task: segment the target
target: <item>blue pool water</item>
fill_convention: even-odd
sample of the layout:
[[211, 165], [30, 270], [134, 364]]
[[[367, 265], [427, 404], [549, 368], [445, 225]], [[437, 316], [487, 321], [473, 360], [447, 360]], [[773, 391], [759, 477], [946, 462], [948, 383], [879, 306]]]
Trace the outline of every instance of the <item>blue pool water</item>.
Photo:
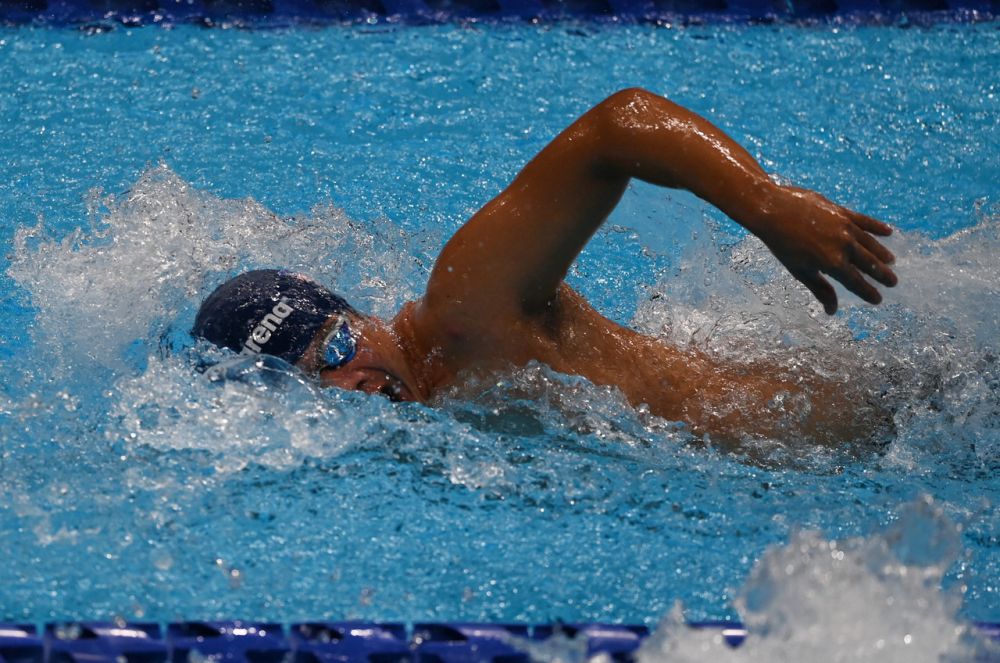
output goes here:
[[[933, 631], [959, 610], [961, 618], [1000, 621], [1000, 296], [998, 180], [1000, 173], [1000, 34], [997, 23], [912, 29], [824, 26], [602, 26], [585, 24], [350, 27], [265, 31], [141, 28], [91, 35], [68, 29], [0, 28], [0, 152], [6, 175], [0, 183], [0, 306], [5, 322], [0, 348], [0, 619], [243, 617], [280, 620], [334, 618], [656, 622], [682, 600], [687, 619], [730, 618], [766, 614], [798, 625], [833, 624], [843, 632], [896, 628], [899, 614]], [[388, 314], [420, 292], [437, 251], [450, 234], [570, 120], [626, 84], [646, 86], [708, 116], [742, 142], [771, 172], [895, 224], [900, 284], [877, 310], [851, 300], [829, 320], [752, 240], [692, 196], [636, 184], [575, 267], [569, 280], [609, 316], [653, 334], [745, 360], [766, 356], [854, 379], [893, 403], [898, 437], [887, 449], [818, 449], [798, 440], [775, 440], [732, 453], [692, 444], [677, 427], [628, 406], [620, 394], [533, 366], [503, 379], [472, 402], [446, 398], [433, 409], [347, 393], [322, 393], [293, 377], [259, 375], [221, 387], [200, 379], [187, 331], [203, 294], [240, 268], [281, 265], [310, 272], [373, 313]], [[905, 568], [923, 569], [917, 586], [885, 562], [883, 547]], [[772, 596], [797, 609], [767, 612]]]

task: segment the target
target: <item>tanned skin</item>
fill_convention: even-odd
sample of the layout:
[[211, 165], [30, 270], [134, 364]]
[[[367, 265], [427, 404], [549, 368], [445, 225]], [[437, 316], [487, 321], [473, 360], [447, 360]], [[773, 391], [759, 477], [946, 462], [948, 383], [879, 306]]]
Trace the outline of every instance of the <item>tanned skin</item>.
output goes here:
[[[595, 384], [617, 386], [634, 405], [645, 403], [654, 414], [689, 424], [695, 433], [731, 440], [747, 435], [782, 436], [790, 433], [841, 439], [862, 434], [868, 423], [850, 415], [855, 403], [834, 385], [801, 381], [770, 367], [736, 366], [625, 328], [607, 319], [563, 282], [572, 262], [615, 207], [632, 178], [689, 191], [712, 204], [763, 241], [783, 265], [833, 314], [837, 308], [837, 295], [825, 276], [834, 278], [867, 302], [878, 304], [882, 297], [871, 281], [894, 287], [893, 256], [875, 237], [891, 234], [889, 225], [833, 203], [815, 192], [776, 184], [744, 149], [705, 119], [668, 100], [641, 89], [624, 89], [600, 103], [568, 127], [527, 164], [512, 183], [466, 222], [447, 243], [435, 263], [423, 298], [406, 304], [389, 324], [368, 316], [351, 321], [360, 336], [358, 356], [340, 369], [321, 368], [320, 335], [299, 366], [318, 374], [325, 385], [385, 394], [396, 399], [426, 401], [468, 379], [540, 361], [562, 373], [584, 376]], [[812, 413], [789, 432], [788, 423], [769, 402], [805, 391], [813, 401]]]

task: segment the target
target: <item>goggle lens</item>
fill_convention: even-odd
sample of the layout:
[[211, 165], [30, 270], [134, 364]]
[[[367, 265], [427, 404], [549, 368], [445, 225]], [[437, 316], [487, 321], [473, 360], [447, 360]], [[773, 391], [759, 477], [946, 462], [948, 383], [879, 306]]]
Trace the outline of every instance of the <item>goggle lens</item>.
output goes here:
[[327, 336], [324, 342], [324, 356], [325, 366], [331, 368], [338, 368], [349, 362], [355, 356], [357, 349], [357, 344], [346, 319], [341, 318]]

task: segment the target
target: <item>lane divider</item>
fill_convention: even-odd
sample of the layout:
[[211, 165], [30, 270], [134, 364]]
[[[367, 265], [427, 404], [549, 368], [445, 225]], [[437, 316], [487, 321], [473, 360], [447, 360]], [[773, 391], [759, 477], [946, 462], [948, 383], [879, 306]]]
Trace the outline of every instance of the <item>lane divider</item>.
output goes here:
[[453, 20], [543, 20], [582, 19], [649, 22], [656, 21], [748, 21], [817, 19], [832, 18], [862, 23], [887, 23], [910, 17], [919, 22], [990, 20], [1000, 14], [1000, 0], [85, 0], [0, 0], [0, 23], [76, 26], [95, 31], [109, 30], [121, 25], [192, 23], [204, 25], [236, 25], [252, 27], [276, 27], [297, 23], [378, 22], [432, 23]]
[[[232, 621], [192, 621], [167, 624], [165, 630], [157, 623], [77, 622], [46, 624], [40, 633], [33, 624], [0, 624], [0, 663], [474, 663], [528, 663], [531, 659], [525, 650], [555, 637], [570, 638], [581, 647], [585, 642], [587, 659], [602, 654], [614, 661], [629, 662], [650, 631], [644, 626], [589, 623], [536, 625], [430, 622], [413, 624], [349, 621], [295, 623], [286, 628], [280, 623]], [[747, 632], [739, 623], [723, 622], [690, 623], [691, 628], [717, 630], [731, 648], [741, 646]], [[976, 628], [984, 635], [1000, 641], [1000, 624], [976, 623]]]

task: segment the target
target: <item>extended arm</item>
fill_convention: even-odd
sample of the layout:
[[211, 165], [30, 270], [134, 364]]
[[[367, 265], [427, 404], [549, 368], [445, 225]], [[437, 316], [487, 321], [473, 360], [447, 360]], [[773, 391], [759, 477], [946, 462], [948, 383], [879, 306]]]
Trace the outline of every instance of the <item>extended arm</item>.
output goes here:
[[586, 113], [538, 154], [500, 195], [485, 206], [448, 242], [437, 263], [428, 286], [428, 298], [462, 299], [465, 304], [480, 309], [511, 305], [528, 312], [541, 310], [550, 302], [573, 260], [617, 203], [632, 177], [663, 186], [687, 189], [712, 204], [760, 238], [795, 277], [805, 284], [832, 314], [838, 305], [834, 290], [821, 274], [832, 276], [868, 302], [879, 303], [881, 296], [864, 274], [889, 287], [897, 281], [889, 266], [894, 256], [872, 236], [892, 233], [888, 225], [846, 209], [811, 191], [776, 185], [746, 151], [705, 119], [661, 97], [637, 88], [620, 91]]

